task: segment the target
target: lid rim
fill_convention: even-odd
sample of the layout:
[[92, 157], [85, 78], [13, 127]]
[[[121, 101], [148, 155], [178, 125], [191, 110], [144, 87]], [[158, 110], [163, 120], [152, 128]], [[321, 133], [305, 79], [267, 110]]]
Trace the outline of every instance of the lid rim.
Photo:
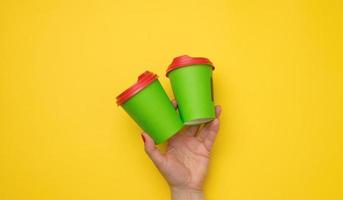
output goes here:
[[158, 76], [155, 74], [149, 71], [146, 71], [140, 75], [135, 83], [121, 93], [116, 97], [116, 102], [118, 106], [122, 105], [123, 104], [129, 100], [131, 98], [141, 91], [149, 85], [156, 80], [158, 80]]
[[207, 58], [203, 57], [191, 57], [187, 55], [180, 55], [182, 56], [175, 57], [172, 62], [168, 67], [166, 71], [166, 77], [168, 77], [168, 74], [172, 71], [179, 68], [184, 67], [186, 67], [199, 64], [203, 64], [210, 65], [212, 68], [213, 71], [216, 68], [212, 65], [214, 64]]

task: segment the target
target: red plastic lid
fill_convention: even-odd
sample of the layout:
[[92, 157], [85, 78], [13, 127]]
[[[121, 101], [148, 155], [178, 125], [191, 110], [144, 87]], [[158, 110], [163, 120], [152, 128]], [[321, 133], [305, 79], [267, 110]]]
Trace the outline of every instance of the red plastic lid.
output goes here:
[[212, 66], [212, 67], [214, 71], [214, 67], [213, 64], [209, 59], [202, 57], [191, 57], [187, 55], [183, 55], [181, 56], [175, 57], [172, 62], [167, 69], [166, 76], [168, 77], [169, 72], [170, 72], [175, 69], [182, 67], [188, 66], [196, 64], [207, 64]]
[[120, 105], [124, 103], [128, 100], [133, 96], [139, 92], [159, 77], [155, 74], [149, 71], [145, 71], [145, 72], [141, 74], [138, 78], [137, 82], [123, 92], [119, 95], [116, 98], [117, 105]]

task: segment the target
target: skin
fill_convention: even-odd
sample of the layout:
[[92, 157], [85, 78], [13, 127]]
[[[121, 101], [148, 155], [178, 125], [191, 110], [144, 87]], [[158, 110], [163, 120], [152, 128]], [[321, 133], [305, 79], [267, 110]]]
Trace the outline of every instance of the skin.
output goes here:
[[[203, 186], [206, 175], [207, 175], [210, 158], [210, 153], [217, 134], [219, 129], [221, 109], [219, 105], [215, 107], [216, 113], [216, 118], [212, 121], [202, 126], [197, 125], [195, 126], [188, 126], [168, 140], [167, 145], [167, 149], [165, 153], [163, 153], [156, 147], [152, 138], [147, 133], [142, 133], [142, 136], [144, 143], [145, 150], [148, 155], [170, 186], [171, 196], [173, 200], [203, 200], [204, 198]], [[175, 101], [173, 102], [174, 107], [178, 107]]]

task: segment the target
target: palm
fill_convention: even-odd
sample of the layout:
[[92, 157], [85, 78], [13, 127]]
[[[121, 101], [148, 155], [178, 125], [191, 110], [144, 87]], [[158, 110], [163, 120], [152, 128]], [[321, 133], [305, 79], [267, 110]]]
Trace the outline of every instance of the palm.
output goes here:
[[209, 151], [204, 144], [204, 143], [197, 138], [190, 135], [197, 127], [189, 127], [189, 128], [179, 133], [171, 139], [170, 138], [165, 156], [166, 156], [165, 167], [160, 169], [162, 173], [166, 178], [172, 186], [184, 186], [190, 188], [197, 189], [201, 189], [201, 184], [206, 174], [209, 161]]
[[143, 134], [146, 139], [145, 146], [146, 151], [161, 173], [172, 187], [188, 188], [200, 190], [201, 189], [207, 172], [209, 161], [210, 151], [219, 128], [219, 119], [220, 111], [219, 107], [216, 107], [217, 118], [211, 122], [206, 124], [202, 127], [198, 126], [190, 126], [185, 128], [169, 140], [165, 155], [164, 153], [163, 155], [155, 146], [152, 139], [147, 134]]

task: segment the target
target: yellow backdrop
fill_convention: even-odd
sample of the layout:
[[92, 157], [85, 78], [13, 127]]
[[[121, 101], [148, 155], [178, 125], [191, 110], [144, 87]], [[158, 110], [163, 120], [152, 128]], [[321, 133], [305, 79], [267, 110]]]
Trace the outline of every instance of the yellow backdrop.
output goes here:
[[169, 199], [168, 186], [143, 151], [143, 144], [139, 134], [140, 130], [121, 108], [115, 105], [115, 96], [134, 82], [138, 74], [148, 69], [160, 75], [160, 79], [172, 99], [171, 88], [163, 73], [173, 57], [183, 54], [209, 57], [215, 64], [214, 78], [216, 102], [223, 107], [222, 125], [214, 148], [212, 162], [205, 188], [207, 199], [262, 200], [334, 200], [343, 199], [343, 119], [343, 69], [342, 48], [343, 6], [341, 0], [229, 0], [176, 0], [170, 1], [148, 0], [141, 1], [111, 0], [78, 1], [70, 0], [53, 1], [39, 0], [23, 1], [1, 0], [0, 8], [0, 200], [46, 200], [145, 199], [154, 200]]

